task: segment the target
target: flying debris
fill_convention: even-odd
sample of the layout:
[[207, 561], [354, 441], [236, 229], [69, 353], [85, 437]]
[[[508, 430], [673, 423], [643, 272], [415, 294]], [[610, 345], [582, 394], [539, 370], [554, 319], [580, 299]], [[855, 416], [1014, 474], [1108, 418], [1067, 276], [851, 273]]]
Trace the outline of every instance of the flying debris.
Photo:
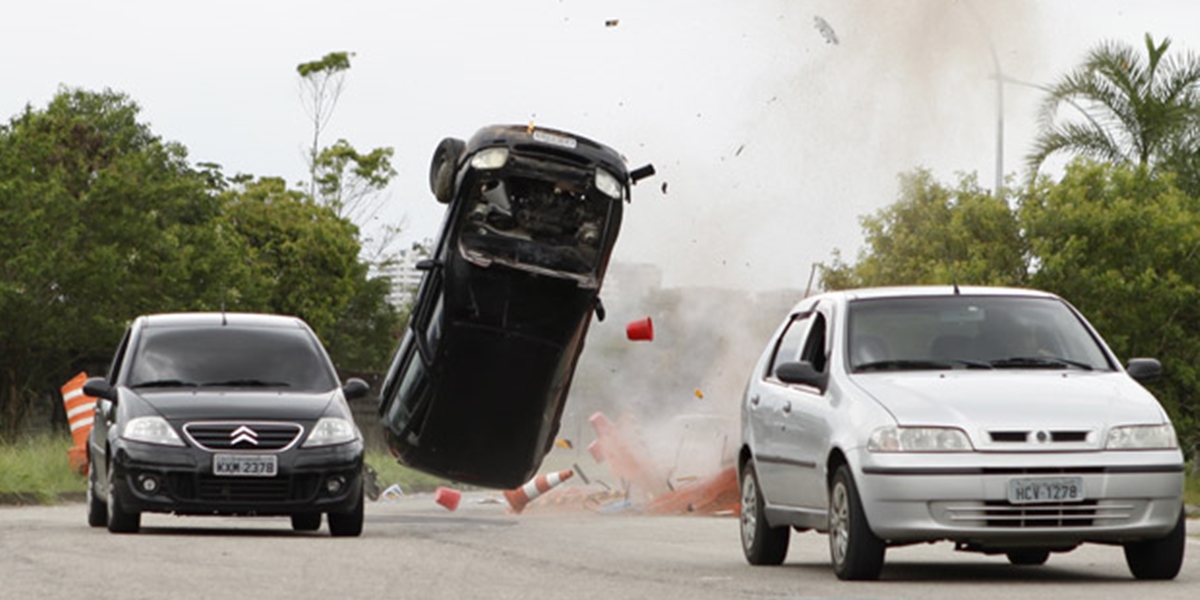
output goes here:
[[820, 33], [827, 43], [837, 45], [839, 40], [834, 30], [828, 22], [819, 16], [814, 16], [814, 26]]

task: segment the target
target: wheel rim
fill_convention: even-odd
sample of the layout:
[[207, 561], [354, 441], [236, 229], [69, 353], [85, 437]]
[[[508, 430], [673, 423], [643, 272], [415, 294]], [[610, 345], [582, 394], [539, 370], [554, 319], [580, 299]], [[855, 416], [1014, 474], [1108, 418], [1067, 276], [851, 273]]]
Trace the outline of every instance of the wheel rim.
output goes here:
[[747, 550], [753, 546], [757, 524], [757, 490], [753, 474], [747, 472], [744, 477], [742, 488], [741, 509], [741, 529], [743, 544]]
[[843, 563], [847, 554], [850, 533], [849, 529], [850, 525], [849, 504], [848, 494], [844, 484], [838, 481], [833, 488], [830, 506], [830, 543], [834, 562], [839, 565]]

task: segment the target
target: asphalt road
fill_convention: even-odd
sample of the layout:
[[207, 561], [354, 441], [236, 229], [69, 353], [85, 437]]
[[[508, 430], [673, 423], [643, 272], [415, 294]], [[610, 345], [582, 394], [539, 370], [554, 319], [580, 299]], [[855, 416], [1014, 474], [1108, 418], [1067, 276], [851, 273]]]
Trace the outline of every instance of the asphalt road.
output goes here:
[[0, 599], [219, 599], [482, 598], [611, 599], [618, 598], [852, 598], [989, 599], [1040, 598], [1092, 600], [1136, 596], [1158, 600], [1200, 597], [1200, 539], [1190, 539], [1183, 572], [1172, 582], [1136, 582], [1129, 577], [1120, 547], [1086, 546], [1068, 554], [1056, 555], [1043, 567], [1012, 567], [1003, 558], [957, 553], [946, 543], [889, 550], [881, 582], [838, 582], [828, 564], [826, 537], [811, 533], [793, 535], [788, 561], [781, 567], [749, 567], [740, 553], [736, 519], [727, 517], [654, 517], [586, 512], [507, 514], [495, 493], [466, 494], [456, 512], [447, 511], [426, 495], [368, 504], [363, 537], [330, 539], [324, 526], [318, 533], [293, 533], [287, 519], [185, 518], [145, 514], [140, 535], [116, 535], [86, 526], [84, 505], [0, 508]]

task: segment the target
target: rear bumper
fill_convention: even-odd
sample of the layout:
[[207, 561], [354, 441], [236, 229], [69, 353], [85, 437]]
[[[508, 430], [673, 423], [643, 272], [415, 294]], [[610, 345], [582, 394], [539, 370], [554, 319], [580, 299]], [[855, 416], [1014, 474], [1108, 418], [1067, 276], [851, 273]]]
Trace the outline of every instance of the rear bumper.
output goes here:
[[278, 473], [273, 477], [233, 477], [213, 475], [212, 454], [195, 448], [172, 448], [123, 441], [113, 449], [113, 491], [127, 510], [195, 515], [285, 515], [316, 512], [348, 512], [354, 508], [362, 491], [363, 447], [361, 441], [325, 448], [303, 449], [297, 448], [278, 454]]

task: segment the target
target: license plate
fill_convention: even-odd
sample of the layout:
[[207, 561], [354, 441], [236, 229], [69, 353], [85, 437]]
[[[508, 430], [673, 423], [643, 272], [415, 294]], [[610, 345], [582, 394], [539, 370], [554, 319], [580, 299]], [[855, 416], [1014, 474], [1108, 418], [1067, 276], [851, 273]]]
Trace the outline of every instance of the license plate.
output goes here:
[[571, 149], [576, 148], [577, 142], [574, 138], [558, 135], [540, 130], [535, 130], [532, 136], [535, 140], [545, 143]]
[[274, 477], [277, 473], [277, 455], [250, 455], [216, 454], [213, 458], [213, 474], [219, 476], [264, 477]]
[[1063, 477], [1061, 478], [1034, 478], [1010, 479], [1008, 489], [1008, 501], [1013, 504], [1029, 504], [1079, 502], [1085, 499], [1083, 482], [1081, 477]]

